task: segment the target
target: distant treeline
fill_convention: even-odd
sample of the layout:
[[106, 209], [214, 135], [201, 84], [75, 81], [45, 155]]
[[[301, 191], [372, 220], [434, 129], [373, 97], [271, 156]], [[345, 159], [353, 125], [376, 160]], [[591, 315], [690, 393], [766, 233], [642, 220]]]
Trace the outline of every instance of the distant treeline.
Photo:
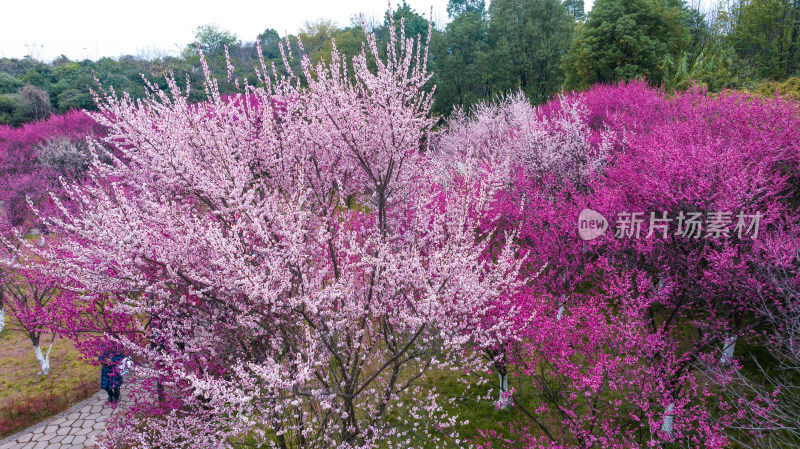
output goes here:
[[[519, 89], [532, 101], [539, 104], [561, 90], [584, 89], [595, 83], [642, 78], [667, 90], [685, 89], [695, 83], [705, 85], [711, 92], [731, 87], [767, 91], [781, 87], [776, 83], [800, 75], [800, 0], [735, 0], [724, 2], [711, 11], [701, 12], [682, 0], [597, 0], [588, 15], [584, 15], [584, 0], [493, 0], [487, 5], [484, 0], [450, 0], [447, 10], [451, 20], [445, 25], [434, 23], [429, 57], [436, 87], [434, 112], [441, 114]], [[19, 59], [0, 58], [0, 122], [14, 126], [77, 108], [94, 109], [90, 89], [96, 87], [95, 76], [104, 85], [139, 98], [146, 90], [144, 79], [165, 88], [164, 73], [171, 72], [192, 82], [191, 100], [205, 99], [198, 48], [203, 50], [213, 74], [219, 79], [223, 93], [235, 90], [226, 80], [225, 46], [237, 71], [236, 76], [255, 83], [253, 68], [258, 62], [256, 41], [242, 41], [234, 34], [210, 24], [198, 27], [195, 42], [187, 44], [180, 56], [149, 58], [130, 56], [74, 61], [62, 56], [48, 63], [29, 57]], [[330, 21], [323, 20], [307, 24], [297, 35], [288, 37], [293, 54], [299, 53], [295, 37], [302, 39], [304, 50], [314, 62], [330, 58], [333, 38], [340, 53], [350, 56], [360, 52], [364, 32], [357, 20], [343, 28]], [[396, 28], [404, 18], [406, 36], [427, 35], [428, 20], [404, 2], [392, 12]], [[284, 70], [280, 50], [281, 36], [271, 28], [257, 36], [265, 59], [280, 71]], [[383, 20], [367, 26], [383, 42], [387, 42], [391, 18], [387, 12]], [[797, 83], [793, 81], [785, 85], [796, 90]]]

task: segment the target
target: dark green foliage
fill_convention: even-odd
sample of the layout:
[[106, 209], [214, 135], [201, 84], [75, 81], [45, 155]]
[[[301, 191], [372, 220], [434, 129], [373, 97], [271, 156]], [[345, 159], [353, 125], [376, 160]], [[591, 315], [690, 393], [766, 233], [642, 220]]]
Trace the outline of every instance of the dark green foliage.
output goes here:
[[435, 112], [448, 114], [454, 106], [469, 107], [478, 102], [521, 89], [533, 102], [544, 101], [560, 89], [563, 78], [560, 62], [568, 48], [574, 29], [574, 17], [559, 0], [494, 0], [486, 12], [483, 2], [470, 0], [451, 0], [447, 8], [453, 19], [441, 33], [435, 34], [432, 41], [432, 65], [436, 79], [437, 90]]
[[574, 18], [559, 0], [493, 0], [489, 8], [490, 20], [490, 39], [499, 51], [495, 61], [499, 61], [500, 56], [509, 56], [508, 64], [500, 64], [500, 70], [509, 70], [500, 77], [512, 80], [533, 102], [543, 102], [560, 89], [563, 78], [561, 60], [569, 48], [574, 28]]
[[[428, 20], [412, 8], [404, 0], [391, 15], [394, 21], [397, 34], [400, 35], [400, 30], [401, 20], [404, 24], [406, 36], [414, 38], [420, 36], [423, 41], [427, 38], [429, 28], [429, 24]], [[389, 12], [386, 12], [384, 20], [384, 28], [388, 28], [390, 21]]]
[[726, 26], [731, 29], [728, 39], [738, 58], [751, 72], [747, 75], [763, 79], [784, 79], [790, 76], [800, 74], [800, 2], [796, 0], [742, 0], [735, 4], [723, 18], [727, 21]]
[[265, 59], [276, 59], [280, 58], [280, 49], [279, 47], [281, 39], [276, 30], [272, 29], [267, 29], [256, 37], [259, 42], [260, 42], [262, 53]]
[[580, 21], [585, 20], [585, 4], [584, 0], [565, 0], [563, 3], [568, 12], [572, 15], [575, 20]]
[[482, 15], [485, 13], [486, 7], [484, 0], [449, 0], [447, 7], [448, 14], [451, 18], [455, 18], [465, 13], [470, 12]]
[[0, 123], [9, 124], [16, 126], [28, 121], [32, 119], [28, 114], [26, 105], [21, 95], [17, 94], [5, 94], [0, 96]]
[[444, 33], [436, 33], [432, 39], [433, 68], [437, 89], [435, 104], [436, 113], [448, 114], [454, 105], [458, 105], [467, 107], [489, 97], [495, 88], [491, 75], [497, 69], [488, 37], [488, 23], [480, 12], [466, 11], [457, 16], [447, 26]]
[[9, 73], [0, 72], [0, 94], [4, 94], [16, 92], [20, 88], [23, 86], [23, 82], [18, 79], [12, 75], [8, 74]]
[[683, 23], [684, 18], [681, 9], [659, 0], [597, 0], [585, 23], [581, 26], [564, 63], [567, 87], [582, 89], [595, 83], [644, 78], [657, 86], [664, 77], [663, 63], [667, 57], [678, 60], [686, 50], [690, 40], [689, 32]]

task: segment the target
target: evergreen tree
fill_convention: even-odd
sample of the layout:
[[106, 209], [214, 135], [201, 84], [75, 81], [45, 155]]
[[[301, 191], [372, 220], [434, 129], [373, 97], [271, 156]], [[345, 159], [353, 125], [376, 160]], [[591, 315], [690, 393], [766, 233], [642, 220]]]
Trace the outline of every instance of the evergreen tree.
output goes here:
[[742, 63], [741, 67], [750, 71], [744, 75], [762, 79], [782, 80], [791, 76], [800, 74], [800, 0], [741, 0], [734, 5], [726, 17], [729, 21], [728, 26], [731, 31], [729, 37], [730, 43]]
[[564, 5], [567, 9], [569, 13], [573, 16], [576, 21], [581, 21], [585, 19], [585, 5], [584, 0], [565, 0]]
[[492, 61], [491, 49], [488, 39], [488, 22], [483, 10], [463, 8], [451, 10], [451, 5], [458, 2], [451, 1], [448, 10], [460, 11], [447, 26], [444, 32], [435, 34], [431, 47], [433, 68], [437, 89], [434, 108], [436, 112], [446, 114], [450, 112], [455, 105], [467, 107], [490, 96], [493, 90], [491, 83], [491, 72], [497, 69], [496, 61]]
[[499, 61], [505, 57], [510, 57], [505, 67], [510, 72], [503, 74], [495, 74], [500, 78], [510, 79], [521, 88], [529, 99], [536, 102], [545, 101], [561, 88], [563, 73], [560, 63], [562, 58], [568, 50], [574, 29], [574, 17], [560, 0], [493, 0], [489, 6], [490, 39], [496, 51], [494, 61]]
[[473, 12], [482, 15], [485, 13], [486, 6], [484, 0], [449, 0], [447, 7], [448, 14], [451, 18], [455, 18], [467, 12]]
[[566, 86], [570, 88], [585, 88], [595, 83], [644, 78], [655, 84], [660, 84], [664, 76], [663, 64], [667, 56], [677, 61], [686, 49], [689, 42], [689, 33], [682, 21], [682, 12], [678, 7], [669, 5], [661, 0], [597, 0], [585, 23], [579, 29], [564, 63], [566, 74]]

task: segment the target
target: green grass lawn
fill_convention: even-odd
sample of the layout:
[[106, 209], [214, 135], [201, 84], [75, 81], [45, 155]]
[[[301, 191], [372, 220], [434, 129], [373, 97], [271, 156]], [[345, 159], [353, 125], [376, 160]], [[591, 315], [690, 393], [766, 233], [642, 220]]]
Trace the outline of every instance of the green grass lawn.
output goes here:
[[[40, 368], [36, 360], [31, 343], [25, 334], [14, 330], [15, 326], [8, 315], [6, 315], [6, 327], [0, 335], [0, 437], [14, 433], [69, 408], [73, 404], [91, 395], [99, 389], [99, 368], [87, 364], [80, 360], [78, 352], [69, 340], [57, 338], [50, 355], [51, 372], [49, 376], [37, 376]], [[42, 336], [42, 347], [45, 352], [50, 336]]]

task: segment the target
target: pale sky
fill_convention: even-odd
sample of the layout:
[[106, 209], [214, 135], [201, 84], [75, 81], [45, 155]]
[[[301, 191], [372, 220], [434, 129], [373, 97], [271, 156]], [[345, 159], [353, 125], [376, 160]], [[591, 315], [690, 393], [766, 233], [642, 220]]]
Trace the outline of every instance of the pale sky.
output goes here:
[[[295, 33], [307, 21], [314, 21], [322, 18], [335, 20], [340, 27], [349, 24], [351, 16], [362, 12], [366, 18], [382, 19], [388, 3], [383, 0], [181, 0], [146, 0], [130, 1], [108, 0], [0, 0], [0, 57], [23, 57], [30, 54], [47, 62], [64, 53], [70, 59], [95, 59], [106, 56], [113, 57], [128, 54], [152, 57], [166, 53], [174, 54], [193, 40], [195, 28], [201, 24], [215, 23], [223, 29], [234, 32], [241, 41], [253, 41], [259, 33], [268, 28], [276, 29], [280, 35]], [[432, 7], [435, 22], [447, 21], [446, 0], [406, 0], [413, 8], [427, 17]], [[593, 0], [586, 0], [586, 11], [590, 9]], [[393, 0], [395, 6], [401, 1]]]
[[[145, 0], [131, 1], [109, 0], [0, 0], [0, 57], [22, 57], [29, 54], [48, 61], [62, 54], [74, 59], [112, 57], [128, 54], [152, 56], [161, 52], [173, 53], [192, 41], [198, 25], [213, 23], [236, 34], [241, 41], [254, 41], [259, 33], [270, 27], [277, 30], [279, 34], [294, 33], [307, 21], [314, 21], [322, 18], [335, 20], [340, 27], [349, 24], [351, 15], [364, 13], [365, 18], [381, 18], [387, 9], [387, 2], [383, 0], [213, 0]], [[445, 20], [447, 0], [407, 0], [412, 7], [427, 17], [433, 6], [434, 19]]]

